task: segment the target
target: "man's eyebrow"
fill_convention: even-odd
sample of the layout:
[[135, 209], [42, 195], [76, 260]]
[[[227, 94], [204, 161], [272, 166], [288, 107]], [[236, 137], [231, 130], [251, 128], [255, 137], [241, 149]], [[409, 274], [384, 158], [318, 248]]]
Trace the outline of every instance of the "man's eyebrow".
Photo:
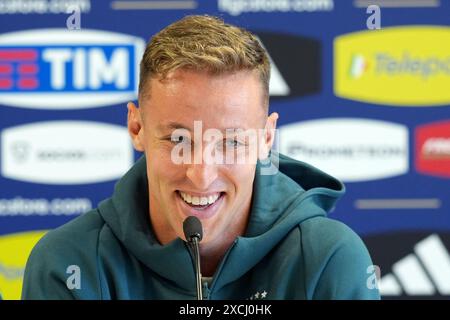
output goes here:
[[244, 132], [248, 130], [248, 129], [240, 127], [227, 127], [229, 128], [225, 128], [223, 131], [239, 132], [243, 131]]
[[160, 124], [157, 126], [157, 130], [160, 131], [172, 130], [181, 129], [185, 129], [191, 131], [191, 128], [187, 127], [184, 125], [180, 123], [176, 122], [169, 122], [164, 124]]
[[[157, 130], [161, 132], [161, 131], [165, 131], [167, 130], [169, 131], [179, 129], [185, 129], [192, 132], [194, 130], [189, 127], [188, 127], [183, 124], [176, 122], [167, 122], [169, 123], [160, 124], [157, 126]], [[216, 128], [219, 130], [223, 132], [228, 132], [226, 131], [233, 132], [237, 132], [244, 131], [244, 133], [247, 129], [239, 127], [228, 127], [224, 129]], [[205, 131], [204, 127], [203, 130]]]

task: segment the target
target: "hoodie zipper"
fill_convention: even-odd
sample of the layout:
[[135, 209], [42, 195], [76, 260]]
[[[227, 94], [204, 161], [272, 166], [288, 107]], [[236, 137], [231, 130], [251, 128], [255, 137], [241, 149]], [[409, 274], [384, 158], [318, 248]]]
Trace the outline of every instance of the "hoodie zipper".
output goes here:
[[202, 284], [202, 288], [203, 300], [209, 300], [210, 289], [209, 289], [207, 281], [204, 281]]
[[[216, 272], [213, 277], [213, 279], [211, 283], [211, 289], [208, 285], [208, 281], [202, 281], [202, 295], [203, 300], [209, 300], [211, 291], [215, 284], [219, 274], [220, 274], [223, 267], [231, 251], [238, 241], [238, 239], [234, 239], [233, 243], [229, 249], [228, 249], [219, 266]], [[192, 258], [192, 254], [191, 251], [187, 245], [186, 244], [186, 249], [187, 247], [188, 251]]]
[[211, 288], [209, 287], [207, 281], [203, 282], [203, 287], [202, 285], [203, 291], [203, 300], [209, 300], [210, 298], [211, 290], [214, 290], [215, 286], [216, 283], [228, 257], [230, 253], [238, 241], [238, 239], [235, 239], [230, 247], [225, 254], [214, 275], [211, 284]]

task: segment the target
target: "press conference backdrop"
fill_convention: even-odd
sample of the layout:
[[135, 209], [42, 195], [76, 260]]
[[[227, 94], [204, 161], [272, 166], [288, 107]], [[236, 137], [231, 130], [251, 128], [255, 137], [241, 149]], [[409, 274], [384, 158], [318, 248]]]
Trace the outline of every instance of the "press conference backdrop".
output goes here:
[[[126, 101], [136, 100], [139, 61], [148, 38], [168, 24], [188, 14], [212, 14], [256, 32], [272, 60], [271, 110], [280, 113], [277, 149], [290, 156], [310, 163], [346, 182], [347, 194], [330, 216], [351, 226], [365, 241], [376, 265], [380, 267], [380, 285], [383, 298], [450, 298], [450, 0], [385, 0], [381, 1], [347, 0], [247, 0], [179, 1], [0, 0], [0, 292], [4, 299], [19, 299], [25, 262], [33, 245], [47, 231], [68, 222], [92, 208], [112, 193], [114, 184], [140, 155], [134, 152], [126, 131]], [[381, 12], [365, 12], [370, 4], [380, 4]]]

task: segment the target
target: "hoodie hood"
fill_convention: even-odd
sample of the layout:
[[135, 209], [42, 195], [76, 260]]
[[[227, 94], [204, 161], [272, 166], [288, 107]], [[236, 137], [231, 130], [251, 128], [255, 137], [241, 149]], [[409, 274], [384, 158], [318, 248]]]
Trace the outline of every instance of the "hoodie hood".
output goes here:
[[[264, 258], [291, 230], [306, 220], [318, 216], [325, 216], [334, 206], [338, 198], [343, 195], [345, 188], [340, 181], [303, 162], [278, 154], [279, 170], [274, 174], [265, 175], [265, 166], [259, 161], [256, 167], [251, 211], [246, 232], [243, 236], [237, 237], [216, 271], [210, 291], [217, 290], [238, 279]], [[104, 221], [124, 247], [142, 263], [180, 291], [195, 295], [195, 273], [190, 253], [184, 241], [178, 238], [166, 245], [161, 245], [154, 235], [149, 218], [148, 189], [145, 158], [143, 155], [116, 185], [113, 197], [99, 204], [99, 211]]]

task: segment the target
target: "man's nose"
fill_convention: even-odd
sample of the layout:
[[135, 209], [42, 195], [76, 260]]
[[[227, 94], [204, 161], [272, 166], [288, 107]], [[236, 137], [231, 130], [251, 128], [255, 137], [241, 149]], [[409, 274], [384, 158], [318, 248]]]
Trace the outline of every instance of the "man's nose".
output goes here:
[[216, 180], [217, 176], [217, 164], [209, 164], [202, 160], [202, 163], [196, 164], [190, 164], [187, 169], [186, 175], [190, 179], [192, 183], [198, 191], [207, 191], [211, 184]]

